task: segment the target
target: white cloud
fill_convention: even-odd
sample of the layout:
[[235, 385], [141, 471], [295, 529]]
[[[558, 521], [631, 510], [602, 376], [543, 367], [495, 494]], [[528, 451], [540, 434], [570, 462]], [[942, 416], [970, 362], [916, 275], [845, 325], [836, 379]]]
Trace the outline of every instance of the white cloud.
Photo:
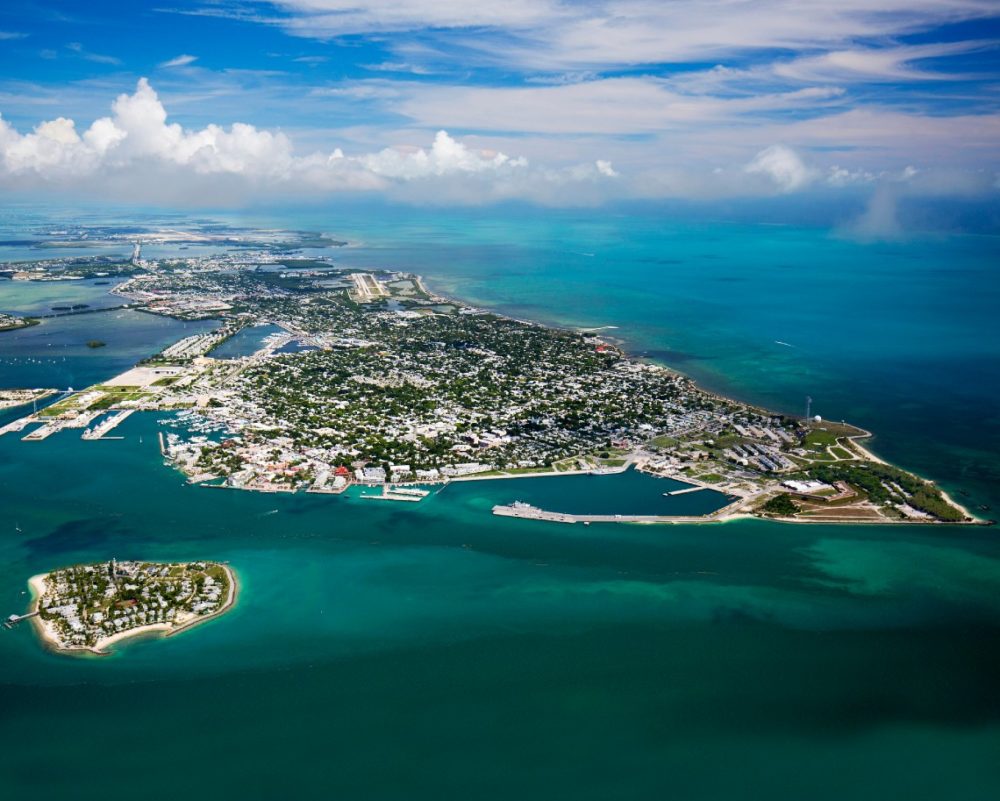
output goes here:
[[79, 57], [91, 62], [117, 66], [122, 64], [121, 60], [116, 57], [108, 55], [95, 53], [86, 50], [80, 42], [72, 42], [67, 45], [67, 49], [77, 54]]
[[[291, 141], [284, 133], [262, 130], [241, 122], [226, 128], [212, 123], [199, 130], [188, 130], [168, 121], [166, 109], [146, 79], [140, 79], [134, 93], [120, 95], [112, 105], [112, 115], [98, 119], [80, 134], [71, 118], [60, 117], [40, 124], [30, 133], [22, 134], [0, 118], [0, 184], [22, 189], [46, 185], [84, 189], [129, 184], [152, 195], [160, 191], [182, 192], [185, 188], [205, 186], [207, 178], [222, 177], [226, 183], [287, 192], [358, 190], [390, 190], [400, 185], [447, 181], [450, 196], [511, 197], [543, 184], [549, 186], [605, 180], [615, 174], [609, 162], [603, 161], [580, 172], [569, 169], [532, 171], [526, 159], [487, 148], [474, 148], [439, 130], [430, 149], [399, 145], [368, 154], [347, 156], [338, 148], [329, 153], [296, 154]], [[474, 192], [465, 192], [460, 183], [473, 178]]]
[[436, 134], [432, 148], [428, 151], [421, 148], [388, 148], [377, 153], [361, 157], [359, 162], [376, 175], [407, 180], [458, 172], [467, 173], [516, 169], [528, 166], [524, 158], [510, 159], [504, 152], [474, 151], [449, 136], [446, 131], [441, 130]]
[[813, 171], [807, 167], [798, 154], [793, 150], [783, 145], [777, 144], [759, 152], [745, 168], [747, 173], [764, 175], [772, 181], [781, 191], [789, 192], [804, 188], [814, 177]]
[[[861, 40], [882, 40], [944, 24], [995, 16], [996, 0], [847, 0], [812, 1], [805, 9], [799, 0], [729, 0], [707, 3], [701, 0], [598, 0], [592, 3], [551, 0], [371, 0], [271, 0], [282, 14], [256, 16], [256, 21], [279, 25], [293, 35], [322, 39], [352, 35], [412, 32], [442, 32], [455, 47], [433, 50], [434, 56], [467, 61], [473, 53], [482, 62], [549, 70], [703, 60], [751, 50], [844, 50], [847, 44]], [[458, 40], [463, 30], [471, 34]]]
[[[335, 104], [325, 112], [334, 124], [330, 129], [269, 130], [245, 123], [184, 127], [170, 120], [161, 100], [145, 78], [113, 102], [110, 114], [80, 127], [64, 111], [23, 134], [0, 118], [0, 190], [51, 190], [183, 203], [232, 203], [258, 198], [349, 191], [375, 191], [414, 202], [479, 203], [516, 198], [554, 204], [590, 204], [621, 197], [727, 197], [871, 187], [892, 181], [909, 194], [992, 193], [995, 170], [982, 170], [980, 165], [996, 163], [1000, 116], [930, 117], [878, 109], [842, 111], [831, 88], [729, 99], [680, 97], [662, 81], [636, 78], [596, 81], [574, 86], [531, 86], [516, 91], [439, 86], [441, 106], [431, 114], [419, 101], [434, 102], [433, 94], [417, 84], [352, 83], [316, 93], [311, 102]], [[383, 124], [335, 126], [336, 117], [357, 98], [382, 103], [388, 112], [413, 109], [413, 126], [391, 129]], [[817, 103], [816, 118], [746, 122], [746, 115]], [[45, 104], [68, 103], [78, 116], [88, 105], [82, 96], [51, 96]], [[215, 93], [206, 88], [203, 101], [222, 107]], [[455, 130], [478, 131], [457, 137]]]
[[779, 77], [802, 81], [832, 81], [836, 82], [938, 80], [960, 77], [916, 68], [912, 65], [917, 61], [965, 53], [982, 47], [983, 43], [975, 41], [893, 47], [837, 50], [778, 63], [771, 67], [771, 72]]
[[618, 173], [614, 169], [610, 161], [599, 159], [595, 161], [595, 167], [600, 174], [609, 177], [617, 177]]
[[182, 54], [159, 64], [158, 67], [166, 69], [187, 66], [197, 61], [198, 57], [190, 54]]
[[843, 91], [836, 87], [812, 87], [789, 92], [760, 94], [731, 98], [684, 94], [674, 91], [667, 80], [647, 76], [603, 79], [570, 84], [494, 87], [408, 83], [364, 82], [354, 87], [372, 86], [399, 98], [392, 109], [423, 125], [480, 130], [547, 133], [629, 134], [671, 131], [701, 123], [717, 124], [734, 121], [745, 115], [795, 110], [815, 110], [840, 106]]
[[293, 14], [280, 20], [292, 32], [305, 36], [325, 37], [374, 32], [404, 31], [425, 28], [529, 27], [572, 15], [555, 0], [510, 0], [500, 3], [489, 0], [367, 0], [363, 3], [353, 0], [275, 0], [272, 4]]

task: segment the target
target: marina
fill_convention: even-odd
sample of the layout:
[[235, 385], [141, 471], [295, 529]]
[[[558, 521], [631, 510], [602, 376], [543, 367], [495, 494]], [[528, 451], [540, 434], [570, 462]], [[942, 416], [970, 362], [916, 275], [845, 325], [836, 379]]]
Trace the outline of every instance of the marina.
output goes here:
[[419, 502], [429, 495], [429, 491], [410, 487], [393, 487], [390, 485], [384, 485], [381, 494], [375, 494], [363, 493], [358, 497], [366, 499], [395, 501], [412, 502]]

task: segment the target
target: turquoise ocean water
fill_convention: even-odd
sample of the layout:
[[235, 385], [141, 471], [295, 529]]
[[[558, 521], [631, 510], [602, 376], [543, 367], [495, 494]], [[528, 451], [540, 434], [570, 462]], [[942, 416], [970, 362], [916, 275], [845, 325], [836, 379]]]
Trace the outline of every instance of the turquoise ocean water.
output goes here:
[[[156, 415], [134, 415], [119, 428], [124, 440], [86, 443], [67, 432], [36, 444], [0, 437], [0, 613], [23, 610], [28, 575], [75, 561], [115, 558], [228, 559], [240, 575], [242, 596], [232, 613], [173, 639], [134, 642], [106, 659], [69, 659], [44, 652], [27, 626], [0, 633], [0, 793], [6, 798], [276, 798], [993, 799], [1000, 793], [1000, 551], [995, 528], [796, 526], [750, 521], [713, 526], [571, 526], [491, 517], [489, 507], [524, 494], [569, 510], [646, 493], [630, 476], [456, 484], [418, 504], [394, 504], [349, 497], [281, 496], [192, 488], [162, 463], [155, 445]], [[618, 326], [605, 332], [719, 390], [792, 412], [811, 394], [817, 412], [871, 428], [877, 453], [939, 481], [968, 504], [1000, 507], [1000, 429], [998, 425], [1000, 245], [995, 237], [954, 235], [865, 244], [816, 228], [671, 221], [653, 213], [625, 216], [597, 213], [394, 212], [371, 216], [341, 211], [239, 219], [240, 223], [317, 229], [357, 243], [332, 253], [342, 264], [419, 270], [439, 290], [523, 317], [565, 325]], [[66, 353], [22, 333], [0, 334], [0, 382], [5, 386], [97, 381], [191, 330], [148, 314], [105, 312], [53, 321], [48, 332]], [[0, 309], [34, 302], [13, 284], [1, 282]], [[78, 344], [96, 336], [109, 346], [90, 352]]]

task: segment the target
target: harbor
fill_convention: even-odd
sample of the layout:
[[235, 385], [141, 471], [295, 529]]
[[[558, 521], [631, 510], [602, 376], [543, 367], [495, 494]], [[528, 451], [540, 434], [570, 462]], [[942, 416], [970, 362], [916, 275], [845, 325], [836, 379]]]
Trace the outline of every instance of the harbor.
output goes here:
[[362, 493], [359, 497], [365, 499], [411, 502], [419, 502], [429, 495], [429, 491], [420, 489], [413, 487], [396, 487], [386, 484], [380, 494], [374, 494]]

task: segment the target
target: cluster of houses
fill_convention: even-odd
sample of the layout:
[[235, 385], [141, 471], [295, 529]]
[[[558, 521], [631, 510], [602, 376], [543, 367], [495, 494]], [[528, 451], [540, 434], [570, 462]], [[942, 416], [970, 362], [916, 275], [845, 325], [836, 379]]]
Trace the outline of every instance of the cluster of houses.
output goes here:
[[106, 563], [77, 566], [51, 572], [45, 579], [45, 589], [39, 600], [39, 613], [44, 625], [60, 646], [66, 648], [89, 648], [98, 645], [102, 639], [143, 626], [158, 624], [176, 624], [200, 615], [206, 615], [218, 610], [228, 592], [223, 582], [204, 572], [207, 565], [148, 564], [131, 561], [117, 562], [113, 559]]
[[[743, 440], [724, 452], [732, 467], [774, 473], [795, 467], [782, 451], [795, 441], [785, 429], [747, 413], [747, 407], [703, 392], [682, 376], [653, 364], [632, 360], [599, 337], [554, 330], [439, 301], [386, 305], [386, 285], [367, 274], [354, 274], [354, 293], [363, 280], [367, 302], [349, 301], [345, 291], [320, 282], [303, 290], [277, 289], [252, 271], [218, 270], [208, 259], [187, 273], [141, 275], [127, 290], [238, 301], [242, 321], [274, 318], [309, 342], [310, 351], [246, 359], [222, 385], [210, 386], [211, 373], [186, 392], [202, 392], [210, 401], [198, 403], [198, 414], [229, 432], [223, 440], [201, 437], [172, 443], [168, 454], [194, 479], [223, 478], [230, 487], [281, 491], [305, 487], [322, 492], [341, 492], [351, 481], [370, 485], [440, 481], [502, 469], [533, 469], [612, 448], [627, 450], [664, 434], [685, 441], [688, 461], [707, 457], [694, 443], [734, 429]], [[178, 353], [194, 352], [204, 343], [194, 340], [179, 347]], [[393, 273], [393, 281], [414, 277]]]

